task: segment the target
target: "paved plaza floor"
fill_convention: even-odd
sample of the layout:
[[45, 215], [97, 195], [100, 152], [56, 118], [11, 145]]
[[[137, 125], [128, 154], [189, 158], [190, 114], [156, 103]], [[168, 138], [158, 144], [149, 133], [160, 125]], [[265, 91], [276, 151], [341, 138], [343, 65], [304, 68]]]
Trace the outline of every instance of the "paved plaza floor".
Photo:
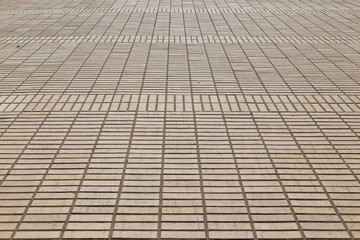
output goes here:
[[0, 239], [360, 239], [360, 0], [0, 0]]

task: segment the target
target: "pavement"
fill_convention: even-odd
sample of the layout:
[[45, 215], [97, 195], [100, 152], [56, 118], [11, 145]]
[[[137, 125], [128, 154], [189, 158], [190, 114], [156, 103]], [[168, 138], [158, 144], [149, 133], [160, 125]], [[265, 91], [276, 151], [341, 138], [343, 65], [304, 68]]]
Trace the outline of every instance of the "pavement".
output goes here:
[[1, 0], [0, 8], [0, 239], [360, 239], [360, 2], [355, 0], [83, 0]]

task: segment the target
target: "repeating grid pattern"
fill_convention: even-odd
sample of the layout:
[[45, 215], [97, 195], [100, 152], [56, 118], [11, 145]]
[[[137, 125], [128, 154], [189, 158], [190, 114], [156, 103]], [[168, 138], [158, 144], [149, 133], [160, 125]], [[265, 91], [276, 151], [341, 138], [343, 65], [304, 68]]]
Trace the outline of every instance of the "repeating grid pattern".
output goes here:
[[240, 13], [308, 13], [341, 12], [354, 13], [359, 10], [359, 6], [352, 8], [325, 8], [323, 7], [319, 9], [313, 8], [294, 8], [290, 9], [286, 8], [255, 8], [251, 7], [241, 8], [203, 8], [205, 9], [197, 8], [134, 8], [70, 8], [48, 9], [24, 9], [10, 10], [0, 11], [0, 14], [38, 14], [47, 13], [51, 14], [80, 13], [114, 13], [139, 12], [147, 12], [154, 13], [158, 12], [173, 13], [190, 13], [194, 12], [201, 13], [233, 13], [231, 12]]
[[0, 38], [0, 43], [5, 44], [16, 43], [20, 44], [21, 43], [73, 43], [90, 42], [94, 43], [101, 42], [106, 42], [115, 43], [119, 42], [124, 43], [131, 43], [135, 42], [142, 43], [168, 43], [166, 42], [175, 43], [223, 43], [227, 44], [234, 43], [304, 43], [360, 43], [360, 36], [355, 36], [349, 37], [343, 36], [339, 37], [327, 36], [318, 37], [314, 36], [304, 37], [292, 36], [294, 37], [272, 36], [206, 36], [187, 36], [186, 38], [183, 36], [165, 36], [137, 35], [125, 36], [103, 35], [87, 35], [85, 36], [55, 36], [51, 37], [47, 36], [27, 37], [6, 37]]
[[360, 239], [360, 44], [360, 4], [357, 0], [331, 1], [266, 0], [262, 1], [237, 0], [233, 1], [173, 0], [57, 0], [51, 1], [29, 0], [9, 1], [0, 1], [0, 239]]
[[161, 111], [176, 112], [192, 111], [192, 107], [197, 111], [218, 111], [222, 108], [226, 111], [276, 112], [280, 111], [295, 112], [356, 112], [360, 111], [360, 96], [352, 95], [295, 95], [290, 96], [286, 95], [225, 95], [219, 94], [218, 97], [211, 95], [194, 95], [168, 94], [165, 100], [165, 95], [108, 95], [104, 94], [92, 95], [59, 95], [55, 94], [51, 95], [39, 95], [18, 95], [4, 96], [0, 97], [1, 102], [0, 112], [33, 112], [54, 111], [75, 112], [79, 111], [86, 112], [98, 111], [105, 112], [108, 110], [113, 111], [136, 111], [137, 109], [141, 111]]

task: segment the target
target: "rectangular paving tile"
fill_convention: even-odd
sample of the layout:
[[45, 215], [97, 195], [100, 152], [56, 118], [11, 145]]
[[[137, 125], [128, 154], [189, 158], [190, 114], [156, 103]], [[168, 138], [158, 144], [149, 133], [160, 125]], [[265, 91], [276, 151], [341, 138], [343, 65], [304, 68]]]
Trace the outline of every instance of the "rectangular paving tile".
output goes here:
[[243, 0], [229, 1], [86, 0], [21, 1], [5, 0], [0, 5], [0, 239], [356, 239], [360, 238], [360, 149], [360, 54], [359, 1], [320, 1], [278, 0], [254, 1]]

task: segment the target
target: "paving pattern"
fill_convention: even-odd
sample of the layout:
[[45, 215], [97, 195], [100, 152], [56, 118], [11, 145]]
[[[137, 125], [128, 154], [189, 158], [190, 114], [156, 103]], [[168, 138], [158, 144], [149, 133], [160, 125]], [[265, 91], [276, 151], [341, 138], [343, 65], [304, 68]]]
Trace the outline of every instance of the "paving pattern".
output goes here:
[[360, 239], [360, 2], [356, 0], [49, 0], [3, 0], [0, 6], [0, 239], [286, 239]]

